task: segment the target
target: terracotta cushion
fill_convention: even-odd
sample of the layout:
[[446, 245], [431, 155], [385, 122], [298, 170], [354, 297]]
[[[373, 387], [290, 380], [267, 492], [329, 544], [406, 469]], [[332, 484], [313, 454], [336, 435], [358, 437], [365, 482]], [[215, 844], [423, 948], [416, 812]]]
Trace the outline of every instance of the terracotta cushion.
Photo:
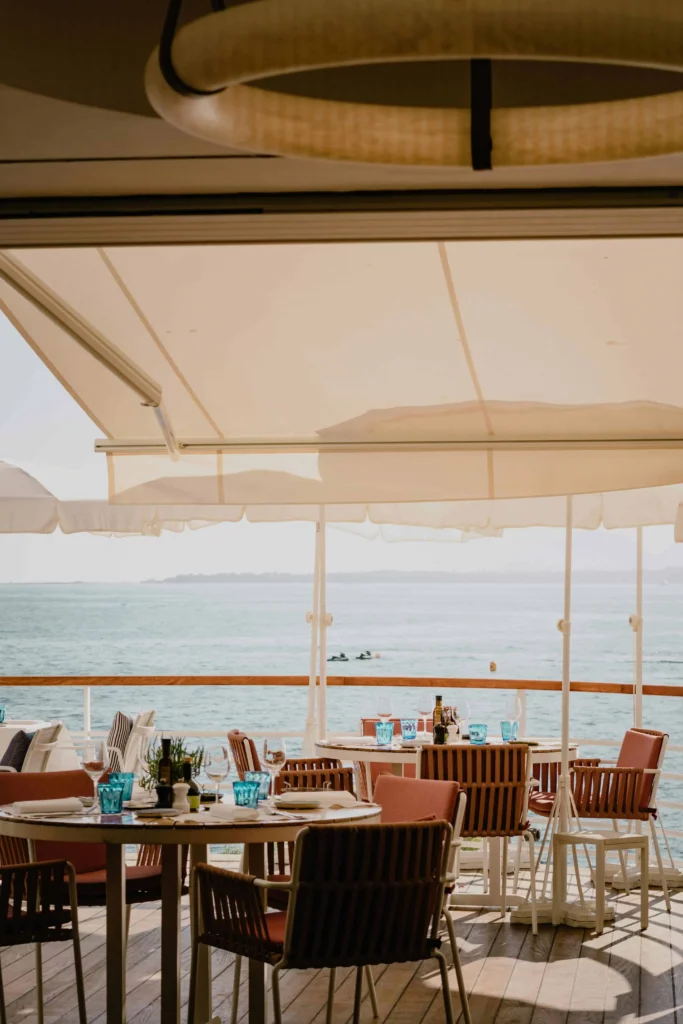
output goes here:
[[276, 944], [283, 944], [284, 940], [287, 916], [287, 913], [283, 911], [268, 912], [265, 918], [270, 941]]
[[[161, 866], [149, 865], [126, 866], [126, 903], [142, 902], [161, 898]], [[77, 873], [76, 880], [78, 891], [78, 901], [80, 905], [89, 906], [103, 906], [106, 902], [106, 870], [102, 869], [88, 872]], [[184, 886], [182, 891], [186, 894], [187, 890]]]
[[[625, 767], [649, 769], [656, 769], [659, 763], [665, 735], [653, 735], [633, 729], [626, 731], [617, 762], [617, 767]], [[651, 799], [654, 782], [654, 775], [645, 776], [643, 784], [641, 808], [647, 808]]]
[[460, 786], [455, 782], [409, 778], [385, 774], [380, 774], [377, 780], [374, 793], [374, 799], [382, 808], [382, 824], [394, 824], [438, 819], [453, 823]]
[[[20, 800], [51, 799], [70, 797], [93, 796], [93, 783], [84, 771], [17, 773], [2, 773], [2, 803], [9, 803]], [[94, 871], [105, 868], [106, 862], [106, 849], [104, 844], [47, 842], [39, 841], [35, 843], [37, 860], [68, 860], [73, 864], [77, 873]]]
[[532, 792], [529, 798], [529, 809], [530, 811], [543, 816], [550, 816], [555, 800], [557, 794], [550, 792]]

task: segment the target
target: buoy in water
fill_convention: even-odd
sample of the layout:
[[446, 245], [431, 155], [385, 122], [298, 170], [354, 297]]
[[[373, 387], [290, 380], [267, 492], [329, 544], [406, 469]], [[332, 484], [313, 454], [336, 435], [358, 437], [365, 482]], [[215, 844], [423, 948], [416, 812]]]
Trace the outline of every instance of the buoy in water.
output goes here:
[[490, 667], [490, 672], [496, 672], [497, 668], [496, 662], [491, 660], [489, 668]]

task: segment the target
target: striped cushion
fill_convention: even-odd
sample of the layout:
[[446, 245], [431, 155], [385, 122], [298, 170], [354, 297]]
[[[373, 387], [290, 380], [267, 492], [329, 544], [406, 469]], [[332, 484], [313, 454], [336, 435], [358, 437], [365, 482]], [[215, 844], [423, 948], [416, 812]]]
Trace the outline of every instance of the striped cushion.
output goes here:
[[[107, 745], [110, 749], [115, 748], [123, 754], [125, 750], [133, 729], [133, 718], [119, 711], [115, 716], [107, 740]], [[110, 758], [110, 771], [122, 771], [123, 767], [119, 754], [115, 751], [111, 751]]]

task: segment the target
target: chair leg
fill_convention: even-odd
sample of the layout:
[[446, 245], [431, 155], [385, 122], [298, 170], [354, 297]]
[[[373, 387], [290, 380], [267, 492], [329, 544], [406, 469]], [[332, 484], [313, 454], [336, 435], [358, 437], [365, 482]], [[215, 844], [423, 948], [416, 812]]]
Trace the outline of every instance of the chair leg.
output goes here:
[[191, 957], [189, 987], [188, 1002], [188, 1024], [194, 1024], [197, 986], [198, 945], [196, 938], [193, 938], [191, 949]]
[[641, 930], [647, 929], [649, 922], [649, 868], [647, 850], [643, 853], [642, 849], [639, 853], [640, 878], [641, 894]]
[[7, 1017], [3, 983], [1, 961], [0, 963], [0, 1024], [7, 1024]]
[[35, 968], [36, 980], [37, 1010], [38, 1024], [44, 1024], [44, 1006], [43, 1001], [44, 997], [43, 988], [42, 953], [41, 943], [36, 943], [35, 948]]
[[242, 956], [235, 956], [235, 966], [233, 984], [232, 1002], [231, 1011], [231, 1024], [237, 1024], [239, 1004], [239, 994], [241, 974]]
[[326, 1008], [326, 1024], [332, 1024], [336, 979], [336, 968], [331, 968], [329, 974], [327, 1003]]
[[363, 967], [356, 967], [356, 973], [353, 1014], [353, 1024], [359, 1024], [360, 1020], [360, 1011], [362, 990], [363, 972]]
[[379, 1018], [379, 1013], [374, 978], [371, 967], [368, 964], [364, 969], [370, 1000], [372, 1008], [373, 1018]]
[[661, 852], [658, 841], [656, 829], [656, 825], [654, 820], [651, 815], [649, 819], [652, 838], [659, 871], [660, 873], [661, 883], [667, 911], [671, 912], [671, 905], [667, 881], [666, 880]]
[[513, 880], [513, 891], [517, 893], [519, 885], [519, 876], [521, 864], [522, 842], [521, 838], [518, 837], [515, 856]]
[[453, 1007], [448, 975], [448, 970], [445, 958], [441, 952], [437, 950], [433, 954], [438, 961], [440, 970], [444, 1003], [445, 1015], [447, 1024], [455, 1024]]
[[73, 946], [76, 981], [79, 1022], [79, 1024], [87, 1024], [87, 1020], [82, 962], [80, 939], [77, 920], [72, 920], [73, 936]]
[[[535, 843], [533, 834], [530, 830], [523, 834], [529, 845], [530, 879], [530, 889], [532, 925], [532, 932], [534, 935], [538, 934], [538, 918], [536, 896], [536, 870]], [[550, 850], [553, 850], [551, 845]]]
[[502, 856], [501, 879], [501, 907], [500, 905], [501, 917], [505, 918], [506, 913], [507, 893], [508, 850], [509, 846], [509, 841], [508, 837], [504, 837], [502, 841]]
[[604, 926], [605, 900], [605, 852], [601, 845], [596, 845], [595, 876], [595, 934], [598, 935], [602, 934]]
[[272, 990], [273, 1010], [274, 1024], [282, 1024], [282, 1014], [279, 979], [280, 967], [280, 963], [273, 965], [272, 976]]
[[658, 820], [667, 851], [671, 868], [675, 869], [675, 862], [670, 845], [667, 833], [662, 819], [661, 810], [658, 813]]
[[552, 825], [555, 814], [554, 805], [549, 815], [538, 852], [538, 862], [536, 866], [537, 871], [539, 869], [544, 850], [547, 842], [551, 848], [552, 846]]
[[580, 902], [582, 907], [585, 905], [585, 900], [581, 878], [578, 857], [578, 852], [576, 846], [572, 844], [572, 854], [575, 873]]
[[464, 1024], [471, 1024], [471, 1018], [469, 1004], [456, 937], [453, 919], [447, 908], [444, 908], [444, 914], [451, 947], [451, 951], [463, 1014]]
[[485, 837], [482, 841], [482, 862], [483, 884], [483, 892], [488, 895], [489, 889], [489, 852], [488, 841]]

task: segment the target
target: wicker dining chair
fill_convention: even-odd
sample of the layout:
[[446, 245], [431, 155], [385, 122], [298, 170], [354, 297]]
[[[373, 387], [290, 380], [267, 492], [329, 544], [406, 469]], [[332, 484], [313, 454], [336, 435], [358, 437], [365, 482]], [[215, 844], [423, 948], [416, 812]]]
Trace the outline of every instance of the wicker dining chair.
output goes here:
[[[553, 834], [559, 823], [557, 799], [561, 766], [557, 761], [549, 764], [540, 763], [533, 766], [532, 774], [537, 783], [537, 788], [531, 791], [529, 799], [529, 812], [538, 816], [547, 819], [540, 845], [536, 853], [536, 872], [540, 867], [544, 851], [547, 845], [548, 851], [541, 891], [541, 899], [545, 899], [553, 853]], [[570, 774], [577, 767], [592, 767], [600, 764], [599, 759], [575, 759], [569, 761]], [[516, 855], [513, 886], [517, 886], [520, 863], [521, 845]], [[577, 888], [581, 889], [582, 883], [577, 860], [575, 866]], [[570, 811], [578, 830], [580, 825], [575, 813], [573, 802]], [[590, 864], [589, 854], [587, 848], [584, 852]]]
[[199, 864], [193, 874], [201, 916], [192, 946], [188, 1022], [194, 1021], [199, 943], [272, 965], [274, 1024], [282, 1024], [279, 977], [281, 969], [330, 969], [326, 1022], [331, 1021], [337, 967], [356, 968], [353, 1022], [359, 1022], [364, 967], [373, 965], [421, 961], [434, 956], [439, 965], [447, 1024], [455, 1024], [446, 961], [440, 949], [439, 929], [445, 886], [450, 880], [447, 869], [452, 833], [451, 825], [441, 820], [413, 824], [391, 825], [320, 825], [304, 828], [297, 836], [291, 882], [279, 884], [291, 895], [287, 912], [264, 912], [261, 892], [271, 884], [252, 876]]
[[[372, 801], [375, 784], [379, 775], [388, 773], [389, 769], [385, 763], [375, 762], [356, 762], [355, 767], [359, 782], [358, 784], [359, 798], [365, 801]], [[361, 735], [366, 736], [375, 736], [375, 726], [381, 720], [378, 718], [361, 718]], [[403, 777], [415, 778], [416, 770], [413, 764], [404, 764], [403, 769]], [[394, 736], [401, 736], [401, 721], [398, 717], [390, 719], [394, 726]], [[426, 723], [431, 737], [432, 721], [431, 716]]]
[[[65, 859], [74, 865], [78, 904], [83, 907], [106, 907], [106, 846], [101, 843], [69, 843], [46, 841], [35, 841], [32, 854], [27, 840], [0, 836], [0, 864], [60, 859]], [[93, 782], [83, 770], [70, 772], [18, 773], [5, 776], [2, 781], [2, 798], [5, 803], [35, 799], [93, 796]], [[161, 900], [161, 847], [147, 844], [138, 848], [137, 864], [126, 866], [125, 901], [127, 905], [126, 936], [130, 920], [130, 908], [134, 904]], [[183, 879], [186, 871], [188, 848], [183, 846]], [[183, 895], [189, 891], [187, 885], [182, 886]]]
[[[280, 773], [279, 792], [285, 789], [329, 789], [354, 793], [354, 769], [338, 767], [291, 769], [287, 765], [298, 764], [303, 761], [310, 765], [322, 762], [330, 762], [334, 765], [341, 764], [336, 759], [322, 758], [310, 758], [306, 759], [290, 759]], [[267, 878], [271, 881], [278, 883], [290, 881], [294, 847], [294, 842], [266, 843]], [[289, 898], [289, 892], [276, 887], [268, 891], [267, 898], [268, 905], [272, 908], [282, 910], [286, 909]], [[236, 1024], [237, 1017], [241, 968], [241, 957], [237, 956], [235, 963], [235, 974], [233, 986], [232, 1015], [232, 1024]], [[368, 977], [373, 1005], [376, 1001], [372, 978]]]
[[229, 730], [227, 735], [234, 763], [239, 779], [243, 780], [245, 771], [262, 771], [261, 765], [255, 743], [249, 736], [238, 729]]
[[[75, 872], [73, 865], [63, 859], [32, 864], [24, 863], [3, 865], [0, 869], [0, 947], [35, 944], [36, 986], [38, 1006], [37, 1016], [39, 1024], [44, 1022], [42, 959], [42, 944], [48, 942], [73, 941], [79, 1024], [87, 1024], [84, 986], [78, 923], [78, 911]], [[0, 964], [0, 1023], [4, 1024], [8, 1022]]]
[[[656, 796], [669, 734], [655, 730], [633, 728], [627, 731], [624, 737], [616, 764], [602, 761], [590, 766], [575, 766], [572, 775], [572, 793], [579, 819], [610, 819], [616, 832], [620, 821], [633, 822], [648, 822], [660, 876], [667, 912], [671, 909], [670, 896], [656, 826], [658, 815]], [[628, 879], [625, 860], [621, 859], [625, 888], [628, 893]]]
[[[452, 827], [452, 841], [448, 866], [449, 874], [453, 874], [454, 863], [461, 841], [460, 836], [466, 808], [466, 797], [458, 782], [408, 778], [382, 773], [377, 779], [374, 794], [375, 802], [382, 807], [382, 824], [397, 824], [431, 819], [447, 821]], [[459, 988], [465, 1024], [470, 1024], [471, 1019], [455, 932], [454, 923], [448, 908], [448, 899], [444, 899], [443, 914], [449, 935], [454, 967]], [[447, 897], [453, 892], [453, 882], [446, 887]]]
[[[501, 915], [506, 913], [508, 853], [510, 837], [529, 843], [531, 913], [533, 934], [537, 934], [536, 877], [535, 838], [527, 819], [530, 789], [536, 784], [531, 775], [531, 759], [528, 745], [521, 743], [508, 743], [503, 745], [479, 746], [469, 744], [428, 746], [422, 748], [418, 765], [420, 778], [457, 781], [465, 793], [467, 800], [461, 834], [463, 838], [503, 839], [501, 883]], [[488, 865], [485, 857], [484, 880], [486, 885]], [[458, 895], [452, 896], [452, 903], [458, 904]], [[456, 875], [459, 861], [456, 857]]]

